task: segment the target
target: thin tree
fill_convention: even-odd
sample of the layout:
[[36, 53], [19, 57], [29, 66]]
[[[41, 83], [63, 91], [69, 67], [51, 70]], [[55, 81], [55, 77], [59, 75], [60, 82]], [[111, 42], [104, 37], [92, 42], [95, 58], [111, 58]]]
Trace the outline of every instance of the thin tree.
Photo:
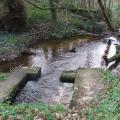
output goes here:
[[51, 13], [51, 17], [53, 22], [56, 22], [57, 17], [56, 12], [55, 5], [54, 4], [54, 0], [49, 0], [49, 4]]
[[101, 9], [103, 15], [106, 23], [108, 27], [108, 29], [112, 32], [114, 32], [115, 31], [111, 24], [109, 19], [107, 15], [103, 4], [101, 0], [98, 0], [99, 5]]
[[4, 30], [11, 32], [21, 32], [24, 28], [25, 30], [25, 27], [27, 23], [27, 18], [25, 10], [25, 6], [23, 0], [5, 0], [4, 3], [5, 6], [4, 6], [7, 10], [8, 11], [7, 14], [0, 19], [0, 23], [2, 24]]

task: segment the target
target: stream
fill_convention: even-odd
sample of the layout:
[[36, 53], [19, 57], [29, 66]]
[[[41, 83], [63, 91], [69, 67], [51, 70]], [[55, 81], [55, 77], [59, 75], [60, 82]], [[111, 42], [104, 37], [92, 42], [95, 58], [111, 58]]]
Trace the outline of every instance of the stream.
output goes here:
[[[17, 96], [15, 100], [15, 103], [19, 103], [23, 102], [28, 103], [34, 102], [41, 101], [45, 103], [52, 103], [50, 104], [57, 103], [61, 103], [65, 105], [68, 105], [70, 101], [73, 91], [73, 84], [64, 83], [60, 83], [59, 79], [62, 72], [63, 71], [71, 70], [75, 70], [80, 67], [82, 67], [87, 68], [85, 67], [94, 68], [106, 68], [103, 58], [104, 53], [105, 55], [105, 51], [107, 48], [107, 44], [105, 40], [106, 39], [96, 40], [98, 39], [88, 38], [71, 38], [73, 39], [59, 41], [55, 40], [49, 41], [41, 41], [37, 44], [31, 47], [30, 50], [31, 51], [35, 53], [35, 55], [27, 56], [28, 55], [23, 55], [11, 62], [3, 63], [0, 64], [0, 71], [3, 72], [8, 72], [9, 70], [14, 68], [18, 66], [26, 66], [37, 67], [41, 67], [42, 71], [42, 76], [36, 81], [29, 81], [26, 85], [20, 92]], [[112, 38], [112, 44], [110, 47], [109, 53], [108, 57], [109, 57], [113, 56], [116, 52], [116, 44], [120, 44], [119, 43], [114, 37], [110, 37], [111, 40]], [[74, 48], [77, 50], [74, 52], [70, 52], [71, 48], [72, 49]]]

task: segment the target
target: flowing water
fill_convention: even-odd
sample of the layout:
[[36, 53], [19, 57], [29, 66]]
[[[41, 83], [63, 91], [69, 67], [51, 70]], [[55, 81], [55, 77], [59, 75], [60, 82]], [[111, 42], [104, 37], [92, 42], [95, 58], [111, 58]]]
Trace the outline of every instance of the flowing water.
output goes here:
[[[55, 40], [49, 41], [42, 41], [30, 48], [31, 51], [35, 53], [35, 55], [31, 55], [31, 56], [24, 55], [9, 63], [0, 64], [0, 71], [4, 71], [6, 72], [13, 68], [17, 66], [24, 66], [41, 67], [42, 69], [42, 74], [41, 79], [40, 77], [38, 81], [29, 81], [26, 85], [21, 91], [16, 98], [15, 102], [17, 103], [22, 102], [31, 103], [29, 102], [41, 101], [45, 103], [63, 103], [64, 105], [68, 105], [73, 92], [73, 84], [62, 83], [61, 84], [59, 79], [62, 72], [63, 71], [71, 70], [75, 70], [80, 67], [101, 68], [106, 67], [103, 58], [104, 53], [105, 55], [105, 50], [107, 49], [107, 45], [104, 41], [104, 39], [99, 40], [95, 40], [90, 38], [74, 38], [74, 39], [59, 41]], [[109, 51], [109, 57], [115, 54], [116, 52], [116, 45], [113, 43], [117, 41], [114, 39]], [[69, 52], [72, 48], [76, 48], [76, 52]]]

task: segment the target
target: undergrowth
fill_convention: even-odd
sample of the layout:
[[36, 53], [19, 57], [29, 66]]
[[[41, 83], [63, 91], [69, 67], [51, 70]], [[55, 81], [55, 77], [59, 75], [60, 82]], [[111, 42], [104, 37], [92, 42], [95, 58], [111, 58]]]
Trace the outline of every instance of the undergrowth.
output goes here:
[[0, 33], [0, 61], [2, 61], [7, 60], [5, 61], [9, 60], [9, 57], [11, 59], [18, 56], [20, 53], [21, 52], [26, 48], [26, 44], [28, 40], [29, 42], [29, 39], [26, 39], [26, 40], [20, 36], [15, 35], [17, 34], [9, 33]]
[[54, 114], [52, 113], [63, 113], [65, 110], [63, 106], [59, 104], [58, 104], [54, 106], [46, 105], [41, 103], [25, 104], [20, 104], [12, 106], [13, 105], [3, 104], [1, 102], [0, 107], [0, 114], [2, 118], [2, 120], [8, 120], [6, 119], [14, 120], [18, 119], [19, 120], [32, 120], [36, 118], [44, 118], [45, 115], [45, 119], [48, 120], [54, 120]]
[[11, 51], [11, 52], [15, 50], [19, 50], [17, 49], [21, 47], [22, 40], [21, 38], [21, 42], [20, 40], [19, 42], [15, 34], [5, 33], [0, 33], [0, 47], [1, 45], [0, 49], [0, 53], [3, 52], [3, 53], [7, 51]]
[[0, 81], [4, 81], [6, 78], [5, 74], [4, 73], [0, 73]]

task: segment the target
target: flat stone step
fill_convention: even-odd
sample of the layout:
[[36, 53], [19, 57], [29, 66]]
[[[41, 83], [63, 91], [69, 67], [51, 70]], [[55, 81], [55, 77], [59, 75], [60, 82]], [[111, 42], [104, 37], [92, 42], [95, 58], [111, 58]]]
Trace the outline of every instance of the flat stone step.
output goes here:
[[102, 89], [103, 91], [104, 85], [104, 80], [103, 82], [101, 75], [100, 76], [100, 72], [101, 74], [100, 69], [94, 68], [79, 68], [77, 71], [75, 79], [74, 87], [74, 91], [70, 104], [70, 108], [75, 107], [79, 106], [77, 107], [79, 107], [87, 103], [90, 103], [94, 98], [97, 94], [101, 92]]
[[11, 101], [11, 103], [17, 94], [21, 89], [27, 82], [27, 81], [32, 79], [36, 79], [41, 76], [41, 69], [39, 68], [23, 67], [19, 67], [21, 68], [17, 68], [12, 71], [8, 77], [7, 80], [1, 81], [0, 84], [0, 101], [2, 102], [7, 101]]

